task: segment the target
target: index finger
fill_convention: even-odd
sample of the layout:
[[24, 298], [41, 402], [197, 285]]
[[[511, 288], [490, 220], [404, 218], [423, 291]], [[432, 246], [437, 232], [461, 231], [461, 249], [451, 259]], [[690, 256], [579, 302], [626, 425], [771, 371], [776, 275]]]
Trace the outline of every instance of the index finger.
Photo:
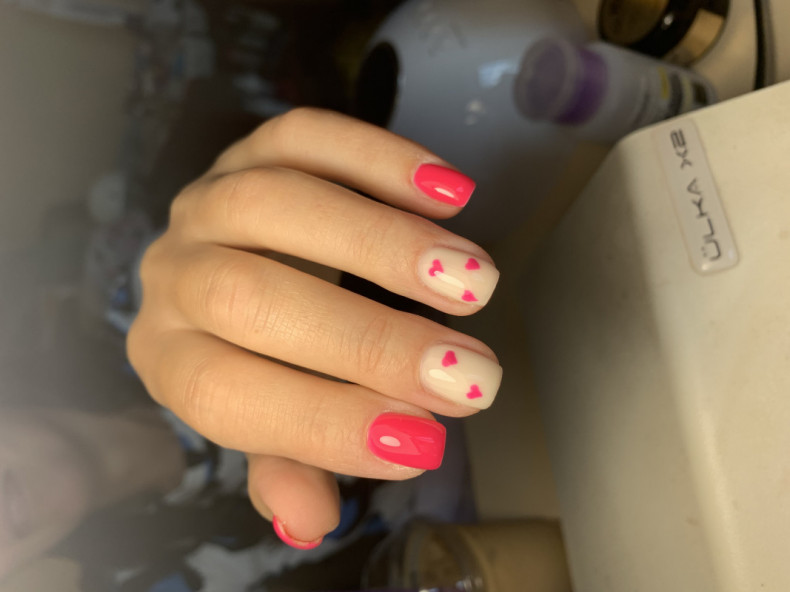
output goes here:
[[441, 219], [453, 216], [467, 203], [475, 187], [474, 182], [422, 146], [384, 129], [335, 112], [311, 108], [298, 108], [265, 123], [249, 136], [233, 145], [217, 160], [208, 174], [221, 175], [257, 167], [282, 167], [294, 169], [357, 189], [389, 204], [427, 217]]

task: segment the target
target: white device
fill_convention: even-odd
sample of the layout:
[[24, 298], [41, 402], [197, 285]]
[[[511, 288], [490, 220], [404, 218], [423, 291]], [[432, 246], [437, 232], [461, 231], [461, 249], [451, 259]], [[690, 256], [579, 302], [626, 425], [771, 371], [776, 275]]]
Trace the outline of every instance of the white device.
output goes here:
[[522, 292], [531, 359], [545, 423], [575, 590], [608, 592], [686, 590], [698, 592], [790, 591], [790, 564], [786, 561], [790, 534], [790, 256], [790, 170], [785, 163], [790, 147], [790, 83], [786, 83], [643, 130], [618, 144], [531, 264]]
[[637, 132], [616, 145], [531, 263], [520, 286], [530, 357], [555, 482], [574, 589], [595, 592], [660, 592], [683, 589], [698, 592], [790, 591], [790, 459], [790, 301], [790, 170], [784, 163], [790, 151], [790, 82], [753, 92], [754, 87], [790, 79], [790, 48], [781, 32], [790, 24], [790, 2], [731, 2], [729, 18], [717, 44], [694, 66], [733, 99]]

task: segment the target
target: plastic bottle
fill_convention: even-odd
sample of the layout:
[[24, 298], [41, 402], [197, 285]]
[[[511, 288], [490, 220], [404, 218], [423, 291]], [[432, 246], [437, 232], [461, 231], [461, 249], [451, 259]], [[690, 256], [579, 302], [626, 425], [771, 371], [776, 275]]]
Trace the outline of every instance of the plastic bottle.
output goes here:
[[715, 91], [705, 79], [691, 71], [603, 42], [580, 46], [561, 38], [544, 38], [530, 46], [523, 57], [518, 75], [514, 79], [515, 102], [522, 115], [531, 120], [552, 122], [573, 127], [580, 136], [593, 141], [612, 143], [634, 130], [710, 104], [716, 100]]

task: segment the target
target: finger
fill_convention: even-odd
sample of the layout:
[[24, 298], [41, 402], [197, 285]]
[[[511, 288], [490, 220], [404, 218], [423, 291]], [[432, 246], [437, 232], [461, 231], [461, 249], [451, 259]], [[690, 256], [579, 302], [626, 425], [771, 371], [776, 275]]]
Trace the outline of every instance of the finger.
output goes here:
[[500, 277], [489, 256], [474, 243], [457, 236], [422, 218], [370, 200], [332, 183], [295, 171], [284, 169], [249, 169], [243, 172], [218, 178], [184, 193], [175, 202], [170, 225], [192, 240], [226, 245], [251, 250], [269, 249], [346, 271], [374, 282], [389, 290], [452, 314], [469, 314], [478, 310], [488, 302]]
[[[193, 249], [176, 262], [182, 272], [168, 274], [176, 278], [171, 296], [188, 326], [195, 327], [248, 350], [368, 387], [373, 390], [443, 415], [462, 416], [491, 405], [498, 389], [502, 371], [493, 353], [479, 341], [421, 317], [400, 312], [278, 263], [250, 253], [209, 246]], [[167, 273], [147, 280], [154, 285], [168, 285]]]
[[285, 458], [265, 455], [249, 455], [248, 488], [251, 501], [260, 514], [273, 521], [276, 532], [284, 542], [298, 549], [310, 549], [318, 546], [325, 535], [332, 531], [338, 526], [340, 518], [340, 500], [338, 486], [335, 477], [326, 471]]
[[467, 202], [474, 190], [474, 182], [416, 143], [381, 128], [338, 113], [310, 108], [300, 108], [268, 121], [252, 134], [230, 148], [218, 160], [209, 173], [217, 175], [264, 166], [277, 166], [295, 169], [355, 188], [390, 204], [431, 218], [447, 218], [457, 213]]
[[422, 408], [386, 397], [361, 386], [336, 382], [301, 372], [240, 349], [213, 336], [189, 330], [171, 330], [157, 335], [151, 330], [147, 336], [156, 335], [155, 340], [147, 339], [133, 327], [128, 344], [130, 358], [153, 398], [170, 409], [195, 430], [221, 446], [250, 453], [284, 457], [341, 474], [384, 479], [406, 479], [440, 466], [444, 450], [444, 429]]

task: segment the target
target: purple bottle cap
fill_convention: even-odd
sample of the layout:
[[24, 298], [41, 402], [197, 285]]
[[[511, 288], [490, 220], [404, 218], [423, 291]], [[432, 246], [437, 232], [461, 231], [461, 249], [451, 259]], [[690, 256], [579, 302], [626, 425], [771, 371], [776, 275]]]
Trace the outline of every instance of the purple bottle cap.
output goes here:
[[526, 52], [522, 60], [520, 70], [514, 82], [515, 99], [518, 109], [526, 118], [538, 121], [552, 121], [557, 123], [577, 125], [588, 121], [600, 107], [606, 92], [608, 78], [606, 65], [603, 59], [595, 53], [561, 38], [545, 38], [534, 43]]

